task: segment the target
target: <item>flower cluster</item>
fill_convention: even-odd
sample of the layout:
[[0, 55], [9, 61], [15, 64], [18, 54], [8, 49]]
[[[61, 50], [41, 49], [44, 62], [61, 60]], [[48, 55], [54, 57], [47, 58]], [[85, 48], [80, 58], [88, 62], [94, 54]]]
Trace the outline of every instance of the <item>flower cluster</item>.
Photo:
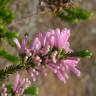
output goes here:
[[74, 73], [76, 76], [80, 76], [80, 72], [77, 68], [78, 63], [80, 60], [79, 58], [75, 56], [75, 57], [65, 55], [68, 53], [68, 54], [74, 51], [70, 48], [69, 40], [68, 42], [70, 35], [70, 30], [66, 28], [62, 30], [58, 29], [52, 30], [50, 30], [47, 32], [38, 33], [34, 39], [33, 39], [31, 44], [29, 48], [26, 47], [26, 41], [27, 39], [25, 35], [22, 41], [22, 42], [21, 46], [19, 42], [17, 39], [14, 39], [15, 44], [16, 43], [18, 51], [20, 56], [26, 58], [25, 63], [26, 66], [28, 66], [27, 71], [30, 75], [32, 78], [34, 82], [38, 76], [38, 75], [42, 73], [46, 75], [46, 71], [44, 71], [46, 66], [52, 70], [54, 74], [56, 74], [60, 80], [61, 80], [65, 83], [69, 77], [68, 74], [70, 72]]
[[[13, 83], [12, 88], [9, 89], [8, 90], [6, 84], [4, 84], [2, 85], [1, 92], [0, 93], [2, 94], [0, 96], [9, 96], [8, 94], [13, 94], [12, 96], [14, 95], [15, 96], [16, 95], [16, 96], [20, 96], [23, 95], [25, 89], [27, 89], [28, 87], [30, 87], [31, 84], [31, 82], [28, 80], [28, 78], [22, 78], [22, 77], [20, 77], [20, 74], [17, 73], [16, 77], [15, 82]], [[9, 90], [11, 90], [11, 93], [9, 93]], [[10, 96], [11, 96], [11, 95]]]
[[17, 94], [22, 95], [25, 89], [29, 87], [31, 84], [31, 82], [27, 79], [29, 78], [21, 78], [19, 73], [18, 75], [17, 73], [15, 81], [13, 85], [13, 93]]

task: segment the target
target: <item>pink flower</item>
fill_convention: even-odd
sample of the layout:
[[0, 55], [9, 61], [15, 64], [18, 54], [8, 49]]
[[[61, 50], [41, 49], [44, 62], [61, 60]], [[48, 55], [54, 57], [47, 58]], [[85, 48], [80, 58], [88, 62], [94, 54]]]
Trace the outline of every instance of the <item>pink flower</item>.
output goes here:
[[31, 68], [27, 69], [28, 74], [29, 74], [33, 81], [36, 81], [39, 76], [41, 75], [46, 76], [47, 74], [45, 66], [40, 64], [41, 63], [37, 63], [37, 65], [33, 68]]
[[[13, 87], [11, 91], [13, 93], [15, 94], [13, 95], [19, 96], [23, 95], [25, 89], [29, 87], [30, 87], [31, 83], [28, 79], [29, 78], [23, 78], [17, 73], [15, 81], [13, 85]], [[0, 96], [10, 96], [8, 95], [12, 93], [8, 93], [9, 91], [6, 86], [7, 85], [3, 84], [1, 89], [0, 92], [1, 90], [0, 94], [2, 94]]]
[[29, 87], [31, 84], [31, 82], [27, 79], [29, 78], [22, 78], [17, 72], [15, 83], [14, 81], [13, 88], [13, 92], [16, 94], [22, 95], [25, 89]]
[[26, 54], [28, 58], [27, 59], [25, 64], [29, 65], [32, 68], [28, 68], [27, 71], [32, 78], [33, 81], [37, 81], [36, 80], [40, 73], [46, 74], [46, 72], [44, 70], [46, 65], [56, 74], [58, 78], [64, 82], [66, 82], [69, 77], [68, 74], [70, 72], [74, 73], [76, 76], [80, 76], [80, 72], [77, 67], [78, 63], [79, 63], [79, 59], [76, 57], [72, 57], [72, 55], [69, 59], [68, 55], [66, 58], [61, 56], [61, 54], [63, 50], [63, 55], [67, 54], [68, 53], [73, 52], [71, 48], [70, 47], [69, 40], [70, 34], [70, 30], [66, 28], [62, 30], [58, 29], [54, 30], [49, 30], [48, 32], [38, 33], [34, 39], [33, 40], [29, 48], [26, 48], [26, 37], [25, 35], [22, 41], [22, 44], [20, 45], [17, 39], [14, 39], [15, 42], [17, 46], [18, 51], [19, 49], [19, 54], [23, 55], [25, 56]]
[[22, 43], [20, 44], [17, 38], [14, 38], [13, 42], [14, 41], [15, 42], [17, 50], [18, 50], [19, 54], [21, 57], [25, 57], [25, 56], [30, 54], [29, 50], [26, 46], [27, 40], [27, 36], [25, 34], [22, 40]]
[[[77, 65], [79, 61], [80, 60], [76, 57], [67, 58], [59, 59], [58, 54], [59, 56], [59, 51], [57, 50], [64, 50], [65, 53], [70, 52], [73, 50], [70, 47], [69, 40], [68, 42], [70, 35], [70, 30], [65, 28], [66, 29], [60, 30], [61, 29], [51, 30], [47, 32], [37, 34], [36, 38], [33, 41], [30, 48], [36, 51], [36, 52], [44, 55], [45, 54], [47, 54], [48, 56], [48, 51], [49, 53], [51, 48], [52, 49], [55, 51], [51, 52], [50, 58], [47, 56], [46, 58], [46, 55], [45, 55], [45, 59], [44, 60], [46, 61], [44, 61], [48, 67], [58, 76], [58, 78], [64, 82], [66, 82], [69, 77], [68, 78], [68, 73], [71, 72], [75, 74], [76, 76], [80, 76], [80, 72], [77, 68]], [[56, 51], [55, 49], [56, 47]], [[46, 51], [43, 51], [44, 50]]]
[[1, 96], [8, 96], [7, 91], [6, 85], [4, 84], [3, 83], [1, 90]]
[[67, 58], [69, 59], [56, 60], [58, 61], [54, 62], [53, 61], [49, 59], [50, 60], [46, 59], [46, 63], [48, 67], [52, 70], [54, 74], [56, 74], [59, 79], [65, 83], [66, 83], [66, 82], [68, 79], [69, 78], [68, 73], [71, 72], [77, 76], [80, 76], [80, 72], [77, 68], [77, 64], [79, 63], [79, 59], [77, 58], [72, 59], [74, 58]]
[[43, 51], [45, 48], [47, 52], [45, 53], [48, 53], [49, 49], [49, 48], [53, 48], [53, 47], [57, 48], [64, 49], [66, 52], [71, 51], [69, 42], [68, 41], [70, 34], [70, 30], [65, 28], [65, 29], [62, 30], [58, 29], [54, 30], [50, 30], [50, 31], [37, 34], [36, 38], [34, 39], [30, 47], [31, 49], [36, 50], [40, 50], [42, 47]]

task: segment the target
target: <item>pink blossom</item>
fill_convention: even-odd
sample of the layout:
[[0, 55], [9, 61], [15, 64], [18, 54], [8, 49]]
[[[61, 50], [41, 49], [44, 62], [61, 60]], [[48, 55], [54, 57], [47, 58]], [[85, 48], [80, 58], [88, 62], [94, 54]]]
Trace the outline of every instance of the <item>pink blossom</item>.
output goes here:
[[[31, 83], [28, 79], [29, 78], [23, 78], [17, 73], [15, 81], [13, 85], [13, 87], [11, 91], [13, 91], [11, 92], [15, 94], [13, 95], [19, 96], [23, 95], [24, 90], [29, 87], [30, 87]], [[2, 94], [0, 96], [10, 96], [8, 95], [12, 93], [8, 93], [8, 90], [5, 84], [3, 84], [0, 91], [2, 91], [0, 93]]]
[[71, 51], [69, 42], [68, 41], [68, 40], [70, 36], [70, 30], [66, 28], [62, 30], [58, 29], [54, 30], [47, 31], [49, 32], [44, 32], [37, 34], [36, 38], [34, 39], [32, 43], [30, 48], [34, 49], [35, 50], [40, 50], [43, 46], [43, 50], [45, 48], [47, 51], [48, 53], [49, 49], [49, 48], [53, 48], [53, 47], [62, 49], [60, 48], [63, 48], [66, 52]]
[[[31, 43], [30, 47], [28, 49], [26, 46], [26, 37], [23, 38], [21, 46], [16, 38], [15, 40], [14, 40], [16, 44], [20, 54], [22, 55], [23, 54], [27, 54], [28, 58], [27, 60], [26, 60], [29, 65], [32, 63], [31, 68], [28, 68], [27, 71], [32, 78], [33, 81], [36, 81], [37, 77], [41, 74], [46, 74], [45, 69], [46, 64], [53, 72], [54, 73], [56, 74], [58, 78], [64, 82], [66, 82], [68, 79], [69, 78], [68, 73], [71, 72], [75, 74], [76, 76], [80, 76], [80, 72], [77, 67], [78, 63], [79, 63], [79, 59], [76, 57], [72, 58], [74, 57], [60, 58], [61, 53], [59, 52], [63, 50], [63, 53], [69, 53], [74, 51], [70, 48], [69, 38], [70, 36], [70, 30], [66, 28], [65, 28], [62, 30], [58, 29], [54, 30], [50, 30], [47, 32], [38, 33]], [[31, 55], [31, 59], [30, 57]]]
[[[68, 42], [70, 35], [70, 30], [65, 28], [66, 29], [60, 30], [61, 29], [51, 30], [47, 32], [37, 34], [36, 38], [34, 39], [32, 43], [33, 43], [30, 48], [31, 48], [36, 51], [38, 51], [38, 52], [42, 54], [41, 51], [42, 53], [42, 50], [46, 50], [44, 51], [43, 51], [43, 55], [45, 51], [45, 54], [49, 54], [47, 53], [50, 52], [50, 47], [51, 49], [54, 48], [52, 49], [56, 48], [62, 50], [64, 50], [65, 53], [70, 52], [73, 50], [70, 47], [69, 40]], [[74, 73], [76, 76], [80, 76], [80, 72], [77, 68], [77, 64], [79, 63], [79, 59], [77, 57], [73, 58], [74, 57], [69, 58], [59, 59], [58, 54], [59, 56], [59, 52], [56, 50], [52, 52], [50, 57], [52, 58], [47, 57], [44, 62], [45, 62], [50, 69], [58, 76], [58, 78], [64, 82], [66, 82], [69, 77], [68, 74], [70, 72]]]
[[17, 72], [15, 83], [14, 81], [13, 88], [13, 92], [16, 94], [22, 95], [25, 89], [29, 87], [31, 84], [31, 82], [27, 79], [29, 78], [22, 78]]
[[25, 57], [25, 56], [30, 54], [29, 50], [26, 46], [27, 40], [27, 36], [25, 34], [22, 40], [22, 41], [21, 45], [17, 38], [14, 38], [13, 41], [15, 42], [17, 50], [18, 50], [19, 54], [21, 57]]
[[68, 73], [71, 72], [77, 76], [80, 76], [80, 72], [77, 68], [77, 64], [79, 63], [79, 59], [75, 58], [74, 59], [72, 58], [68, 59], [65, 59], [59, 60], [56, 62], [51, 61], [53, 60], [46, 60], [46, 63], [48, 67], [52, 70], [54, 74], [56, 74], [59, 79], [65, 83], [66, 83], [66, 82], [68, 79], [69, 78]]
[[41, 75], [46, 76], [47, 74], [46, 69], [44, 65], [39, 65], [39, 63], [36, 67], [35, 65], [35, 68], [31, 68], [27, 69], [28, 74], [29, 74], [33, 81], [36, 81], [39, 76]]
[[6, 85], [4, 84], [3, 83], [1, 90], [1, 96], [8, 96], [7, 91]]

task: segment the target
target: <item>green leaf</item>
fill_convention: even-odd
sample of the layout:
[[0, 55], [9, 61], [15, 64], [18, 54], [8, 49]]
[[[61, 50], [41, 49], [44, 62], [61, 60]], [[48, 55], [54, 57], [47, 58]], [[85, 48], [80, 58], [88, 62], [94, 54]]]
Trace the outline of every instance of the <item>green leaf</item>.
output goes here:
[[11, 93], [12, 91], [12, 84], [8, 84], [6, 85], [8, 93]]
[[34, 86], [30, 86], [32, 87], [27, 87], [29, 88], [25, 89], [24, 94], [31, 94], [31, 96], [36, 96], [38, 93], [38, 87]]
[[16, 32], [8, 32], [5, 34], [8, 39], [13, 39], [14, 37], [18, 37], [18, 33]]
[[84, 9], [77, 7], [73, 7], [71, 8], [66, 8], [61, 12], [58, 13], [57, 16], [58, 17], [65, 21], [73, 23], [76, 23], [82, 20], [85, 20], [90, 18], [91, 14], [92, 13]]
[[91, 52], [88, 50], [84, 50], [76, 51], [65, 53], [63, 49], [60, 55], [60, 59], [61, 58], [74, 57], [87, 58], [91, 58], [92, 56], [92, 52]]
[[26, 67], [22, 65], [18, 64], [18, 66], [16, 63], [15, 65], [11, 65], [3, 69], [0, 69], [0, 81], [4, 79], [11, 74], [16, 73], [14, 72], [20, 71], [24, 69], [26, 69]]
[[87, 58], [91, 58], [92, 56], [92, 52], [91, 52], [88, 50], [80, 50], [82, 51], [77, 51], [65, 54], [70, 57], [76, 57]]
[[19, 37], [19, 33], [17, 32], [13, 32], [8, 30], [8, 28], [5, 28], [7, 27], [3, 24], [0, 24], [0, 37], [5, 38], [3, 37], [7, 37], [7, 39], [13, 39], [15, 36], [16, 38]]
[[7, 24], [12, 22], [13, 19], [15, 19], [15, 13], [11, 10], [13, 9], [10, 9], [6, 7], [7, 8], [1, 8], [0, 11], [0, 22]]
[[5, 25], [0, 23], [0, 36], [2, 33], [2, 35], [6, 33], [8, 30]]
[[3, 49], [1, 47], [0, 52], [0, 56], [8, 60], [9, 61], [13, 62], [14, 63], [18, 63], [19, 62], [19, 58], [7, 52]]
[[0, 8], [4, 7], [12, 3], [14, 0], [0, 0]]

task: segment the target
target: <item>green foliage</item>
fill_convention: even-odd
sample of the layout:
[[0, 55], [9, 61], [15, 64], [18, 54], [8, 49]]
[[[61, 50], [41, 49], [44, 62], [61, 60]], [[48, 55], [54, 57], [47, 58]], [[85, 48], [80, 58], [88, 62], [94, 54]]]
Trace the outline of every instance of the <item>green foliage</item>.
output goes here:
[[15, 18], [15, 15], [12, 10], [13, 9], [5, 8], [6, 7], [0, 9], [0, 23], [2, 23], [6, 24], [11, 23], [14, 18]]
[[28, 57], [28, 58], [26, 62], [26, 65], [33, 68], [35, 67], [35, 64], [32, 60], [32, 56]]
[[[18, 37], [19, 36], [17, 32], [11, 32], [8, 27], [7, 25], [12, 22], [13, 19], [14, 21], [15, 15], [15, 14], [12, 10], [9, 5], [15, 0], [0, 0], [0, 42], [3, 42], [2, 38], [8, 42], [11, 46], [14, 46], [14, 43], [12, 41], [14, 37]], [[10, 54], [8, 52], [7, 55], [5, 54], [6, 55], [2, 54], [2, 51], [0, 54], [5, 58], [10, 60], [11, 61], [13, 60], [8, 57]], [[12, 58], [13, 57], [14, 60], [13, 61], [15, 60], [16, 61], [14, 57], [14, 56], [10, 56]], [[6, 53], [5, 50], [4, 53]]]
[[7, 30], [5, 26], [2, 24], [0, 24], [0, 38], [6, 37], [5, 36], [5, 34]]
[[29, 88], [25, 89], [24, 94], [31, 94], [29, 95], [34, 96], [38, 95], [38, 87], [34, 86], [30, 86], [32, 87], [27, 87]]
[[11, 4], [14, 0], [0, 0], [0, 8], [2, 8]]
[[10, 45], [13, 45], [12, 39], [15, 37], [18, 37], [18, 33], [16, 32], [11, 32], [7, 25], [12, 22], [15, 18], [15, 14], [11, 8], [10, 9], [10, 4], [15, 0], [0, 0], [0, 41], [3, 42], [1, 39], [2, 39], [2, 38], [7, 40]]
[[19, 62], [19, 58], [13, 55], [8, 52], [7, 53], [4, 49], [0, 48], [0, 56], [8, 60], [9, 61], [13, 62], [14, 63], [18, 63]]
[[92, 13], [84, 9], [77, 7], [73, 7], [71, 8], [66, 8], [61, 12], [58, 13], [57, 16], [58, 17], [65, 21], [72, 23], [76, 23], [82, 20], [85, 20], [90, 18], [91, 14]]
[[[31, 86], [27, 88], [24, 90], [24, 95], [26, 95], [37, 96], [38, 94], [38, 87], [34, 86]], [[6, 84], [6, 85], [8, 96], [16, 96], [13, 91], [13, 85], [10, 83]]]
[[13, 32], [9, 31], [9, 30], [4, 24], [0, 24], [0, 38], [5, 38], [6, 37], [8, 39], [13, 39], [14, 37], [18, 37], [19, 36], [17, 32]]
[[8, 93], [12, 93], [12, 84], [7, 84], [6, 86]]
[[91, 58], [92, 56], [92, 52], [88, 51], [90, 50], [85, 50], [77, 51], [73, 52], [65, 53], [63, 49], [60, 54], [60, 58], [75, 57], [86, 58]]
[[18, 65], [14, 64], [16, 65], [12, 65], [5, 68], [4, 69], [0, 69], [0, 80], [3, 80], [4, 79], [11, 74], [15, 73], [15, 72], [23, 70], [25, 67], [22, 65]]
[[5, 36], [6, 36], [7, 39], [11, 39], [11, 41], [14, 37], [18, 37], [18, 33], [16, 32], [6, 32]]
[[87, 58], [91, 58], [92, 56], [92, 52], [91, 52], [88, 50], [80, 50], [82, 51], [77, 51], [65, 54], [70, 57], [78, 57]]

